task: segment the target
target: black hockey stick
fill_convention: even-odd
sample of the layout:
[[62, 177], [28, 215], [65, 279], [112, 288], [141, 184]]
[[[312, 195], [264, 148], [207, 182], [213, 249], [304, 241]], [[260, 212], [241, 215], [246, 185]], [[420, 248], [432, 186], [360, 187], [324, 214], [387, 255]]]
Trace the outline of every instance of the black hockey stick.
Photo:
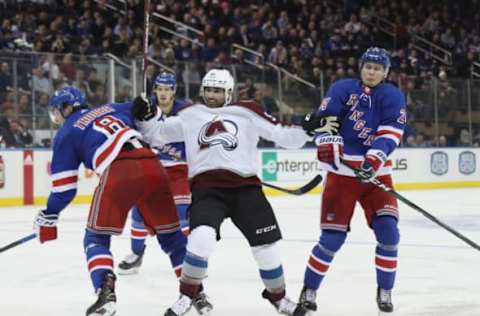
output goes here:
[[261, 182], [263, 186], [269, 187], [282, 192], [295, 195], [302, 195], [310, 191], [318, 185], [322, 180], [323, 179], [321, 175], [320, 174], [316, 176], [306, 184], [303, 186], [297, 189], [289, 189], [276, 186], [268, 183], [262, 182]]
[[[430, 213], [425, 210], [409, 200], [394, 190], [375, 178], [369, 180], [369, 182], [395, 197], [415, 210], [419, 212], [430, 220], [448, 231], [472, 247], [480, 251], [480, 245], [479, 245], [459, 232], [454, 229], [448, 225], [444, 223]], [[350, 165], [344, 161], [341, 162], [350, 169], [356, 174], [358, 170]]]
[[5, 251], [11, 248], [15, 247], [24, 243], [35, 238], [36, 238], [36, 233], [33, 233], [31, 234], [13, 242], [5, 246], [0, 248], [0, 253]]

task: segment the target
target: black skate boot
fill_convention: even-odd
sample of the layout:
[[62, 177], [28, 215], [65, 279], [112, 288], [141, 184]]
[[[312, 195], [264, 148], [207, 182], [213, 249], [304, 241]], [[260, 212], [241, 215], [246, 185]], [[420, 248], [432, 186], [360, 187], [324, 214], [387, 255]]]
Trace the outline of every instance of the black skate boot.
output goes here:
[[317, 310], [316, 297], [316, 291], [312, 289], [309, 289], [305, 287], [304, 286], [300, 294], [298, 305], [294, 313], [294, 316], [302, 316], [309, 315], [310, 312], [313, 312]]
[[193, 303], [192, 299], [188, 296], [183, 294], [181, 294], [178, 300], [169, 308], [167, 310], [164, 315], [165, 316], [181, 316], [186, 314], [191, 308]]
[[112, 272], [108, 272], [104, 278], [104, 282], [101, 289], [98, 294], [98, 298], [96, 302], [88, 308], [86, 312], [86, 316], [113, 316], [116, 312], [116, 303], [115, 286], [116, 276]]
[[391, 290], [386, 290], [381, 288], [377, 288], [377, 295], [376, 299], [379, 310], [383, 312], [389, 313], [393, 312], [394, 307], [393, 306], [391, 298]]
[[197, 311], [199, 315], [202, 315], [209, 316], [212, 309], [213, 309], [213, 305], [210, 303], [209, 298], [203, 291], [198, 294], [198, 295], [193, 301], [192, 303], [194, 307]]
[[262, 297], [266, 299], [275, 307], [279, 314], [291, 316], [294, 316], [294, 313], [297, 307], [297, 304], [289, 299], [288, 297], [284, 296], [282, 298], [278, 299], [274, 296], [276, 295], [271, 293], [266, 289], [262, 292]]
[[138, 271], [142, 263], [143, 257], [145, 250], [146, 246], [145, 245], [142, 251], [139, 255], [138, 255], [134, 253], [130, 254], [122, 261], [120, 263], [117, 270], [118, 274], [123, 275], [127, 275], [134, 274], [138, 273]]

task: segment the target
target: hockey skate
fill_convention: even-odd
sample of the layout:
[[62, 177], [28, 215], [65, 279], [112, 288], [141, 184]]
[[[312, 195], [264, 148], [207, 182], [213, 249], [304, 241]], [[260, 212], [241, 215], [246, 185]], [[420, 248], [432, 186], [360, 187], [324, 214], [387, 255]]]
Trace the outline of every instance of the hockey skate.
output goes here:
[[181, 316], [186, 314], [191, 308], [193, 303], [192, 299], [188, 296], [183, 294], [181, 294], [178, 300], [169, 308], [167, 310], [164, 315], [165, 316]]
[[209, 316], [212, 309], [213, 309], [213, 305], [209, 302], [209, 298], [208, 297], [204, 292], [200, 292], [196, 298], [194, 299], [192, 303], [194, 307], [197, 311], [199, 315], [202, 315]]
[[376, 299], [378, 307], [381, 312], [390, 313], [392, 313], [394, 308], [392, 303], [391, 296], [391, 290], [386, 290], [381, 288], [377, 288], [377, 295]]
[[119, 275], [129, 275], [138, 273], [138, 271], [142, 263], [143, 257], [145, 251], [145, 247], [144, 245], [143, 251], [138, 255], [134, 253], [128, 255], [124, 260], [119, 263], [117, 271]]
[[272, 297], [272, 294], [270, 293], [265, 289], [262, 293], [262, 297], [266, 299], [275, 307], [279, 314], [292, 316], [296, 315], [294, 313], [297, 308], [297, 304], [289, 299], [289, 298], [285, 296], [279, 300], [275, 301]]
[[115, 284], [116, 279], [115, 275], [111, 272], [110, 272], [105, 275], [103, 285], [101, 289], [98, 294], [98, 298], [96, 302], [88, 308], [86, 312], [86, 316], [113, 316], [116, 312], [116, 305]]
[[312, 289], [309, 289], [305, 287], [304, 286], [300, 294], [298, 305], [294, 313], [294, 316], [303, 316], [310, 315], [312, 311], [313, 312], [317, 310], [316, 297], [316, 291]]

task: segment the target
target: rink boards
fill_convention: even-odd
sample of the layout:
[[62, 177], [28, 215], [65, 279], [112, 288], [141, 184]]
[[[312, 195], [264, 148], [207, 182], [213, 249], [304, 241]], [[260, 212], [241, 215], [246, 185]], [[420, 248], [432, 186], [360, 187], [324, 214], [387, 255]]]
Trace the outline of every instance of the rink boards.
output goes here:
[[[394, 175], [397, 190], [459, 188], [480, 187], [480, 173], [478, 169], [480, 152], [480, 148], [401, 148], [396, 150], [392, 156]], [[0, 206], [6, 206], [36, 204], [44, 204], [50, 191], [50, 174], [51, 150], [0, 150]], [[258, 160], [258, 175], [263, 181], [289, 188], [293, 188], [303, 185], [319, 173], [323, 174], [316, 159], [316, 149], [287, 150], [279, 149], [264, 149], [259, 151]], [[75, 203], [86, 203], [90, 201], [91, 196], [98, 181], [97, 175], [81, 166], [80, 170]], [[274, 190], [265, 188], [266, 193], [270, 195], [281, 194]], [[321, 186], [311, 192], [320, 192]]]

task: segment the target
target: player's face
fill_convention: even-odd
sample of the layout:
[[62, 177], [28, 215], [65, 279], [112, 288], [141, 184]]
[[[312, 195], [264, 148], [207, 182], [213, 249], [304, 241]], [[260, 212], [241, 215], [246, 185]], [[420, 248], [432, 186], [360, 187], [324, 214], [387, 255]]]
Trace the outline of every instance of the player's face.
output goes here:
[[361, 79], [364, 85], [365, 85], [369, 87], [374, 87], [378, 85], [385, 77], [385, 70], [383, 66], [384, 65], [368, 62], [363, 65], [363, 66], [361, 70]]
[[55, 108], [50, 108], [49, 111], [50, 120], [56, 125], [60, 126], [64, 124], [65, 119], [59, 109]]
[[171, 87], [167, 86], [158, 86], [155, 90], [158, 102], [160, 107], [165, 107], [169, 105], [170, 105], [173, 100], [175, 92], [174, 91]]
[[225, 101], [225, 89], [221, 88], [211, 87], [205, 87], [204, 90], [204, 98], [207, 106], [210, 107], [220, 107], [224, 105]]

